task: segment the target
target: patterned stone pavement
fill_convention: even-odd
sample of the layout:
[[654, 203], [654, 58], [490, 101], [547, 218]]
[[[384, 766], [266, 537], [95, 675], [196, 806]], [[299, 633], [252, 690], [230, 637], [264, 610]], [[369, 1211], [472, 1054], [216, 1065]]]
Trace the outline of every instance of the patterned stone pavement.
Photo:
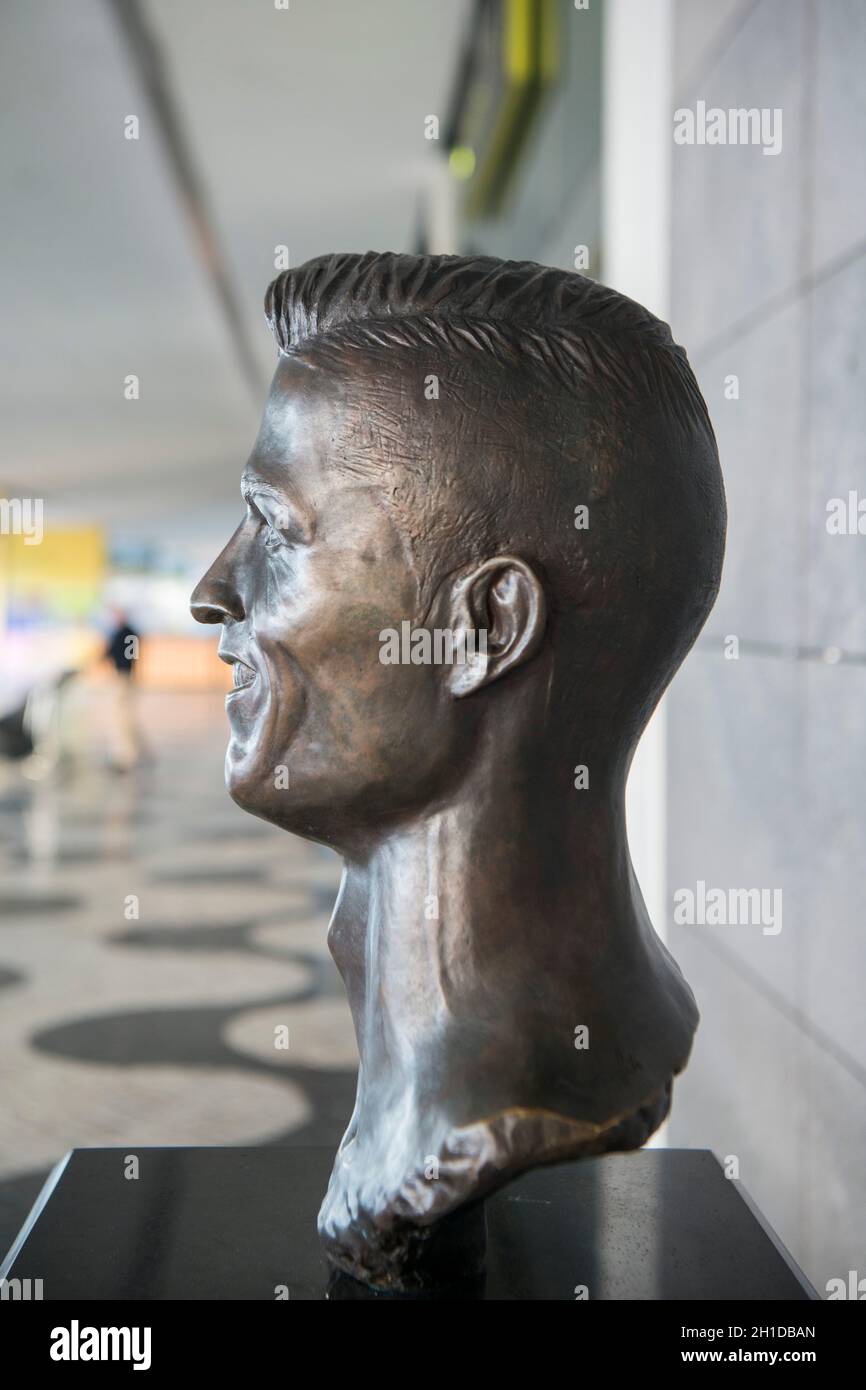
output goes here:
[[8, 763], [0, 767], [0, 1255], [9, 1246], [50, 1168], [71, 1147], [110, 1145], [282, 1144], [337, 1143], [352, 1111], [357, 1057], [348, 1006], [326, 945], [327, 924], [339, 881], [339, 861], [330, 852], [295, 839], [244, 814], [228, 798], [221, 776], [227, 728], [220, 695], [142, 696], [140, 707], [154, 761], [131, 774], [110, 771], [100, 741], [100, 693], [95, 692], [77, 764], [66, 773], [33, 780]]

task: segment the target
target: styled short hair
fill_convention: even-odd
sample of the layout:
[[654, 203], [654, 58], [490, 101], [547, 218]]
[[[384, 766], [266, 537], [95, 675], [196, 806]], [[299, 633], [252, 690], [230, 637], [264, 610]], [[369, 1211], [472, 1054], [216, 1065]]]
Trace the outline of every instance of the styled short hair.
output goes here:
[[[266, 290], [265, 313], [280, 352], [346, 365], [359, 353], [392, 363], [400, 352], [447, 380], [459, 374], [461, 416], [510, 468], [493, 504], [489, 462], [477, 479], [460, 430], [457, 457], [447, 460], [468, 499], [461, 514], [463, 545], [479, 558], [490, 545], [511, 544], [546, 577], [551, 623], [570, 639], [573, 685], [592, 677], [607, 715], [620, 716], [635, 737], [705, 621], [719, 590], [727, 513], [715, 439], [704, 400], [682, 347], [676, 344], [667, 325], [635, 301], [578, 273], [484, 256], [426, 256], [371, 252], [324, 255], [279, 275]], [[425, 454], [426, 478], [416, 497], [421, 516], [437, 511], [435, 442]], [[591, 504], [588, 530], [576, 530], [569, 514], [581, 501]], [[474, 397], [463, 388], [463, 378], [478, 387]], [[498, 417], [509, 411], [507, 432]]]
[[426, 256], [369, 252], [325, 255], [282, 273], [268, 286], [264, 311], [281, 354], [301, 352], [314, 341], [357, 347], [412, 347], [442, 349], [464, 355], [477, 351], [505, 365], [529, 365], [561, 390], [593, 378], [614, 391], [634, 392], [641, 383], [675, 415], [697, 420], [712, 433], [706, 406], [682, 348], [674, 343], [668, 326], [636, 302], [583, 275], [527, 262], [513, 262], [485, 256]]

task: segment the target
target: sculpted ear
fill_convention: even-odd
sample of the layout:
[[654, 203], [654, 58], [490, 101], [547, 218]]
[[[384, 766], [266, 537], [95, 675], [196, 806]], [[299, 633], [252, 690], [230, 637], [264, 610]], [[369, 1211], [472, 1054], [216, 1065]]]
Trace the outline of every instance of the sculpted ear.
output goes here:
[[546, 622], [546, 607], [543, 589], [533, 570], [522, 560], [513, 556], [497, 556], [464, 573], [455, 581], [451, 601], [451, 628], [456, 633], [467, 633], [471, 636], [466, 645], [466, 660], [454, 662], [449, 668], [448, 683], [451, 693], [459, 698], [484, 687], [532, 657], [540, 646]]

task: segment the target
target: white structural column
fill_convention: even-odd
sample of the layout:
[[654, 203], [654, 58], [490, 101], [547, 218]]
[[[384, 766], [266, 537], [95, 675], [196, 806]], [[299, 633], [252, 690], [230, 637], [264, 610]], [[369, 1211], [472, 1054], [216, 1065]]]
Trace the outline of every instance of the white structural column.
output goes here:
[[[672, 132], [673, 0], [603, 0], [602, 241], [601, 280], [640, 302], [667, 321], [670, 310], [670, 233]], [[632, 859], [652, 921], [663, 940], [667, 932], [666, 839], [666, 704], [663, 698], [644, 733], [634, 759], [627, 789], [627, 816]], [[659, 1130], [649, 1146], [665, 1146], [666, 1124]], [[647, 1259], [647, 1277], [652, 1281], [653, 1259]]]
[[[602, 162], [602, 280], [667, 319], [669, 314], [670, 246], [670, 185], [672, 148], [672, 76], [673, 0], [604, 0]], [[664, 937], [667, 917], [665, 816], [666, 796], [665, 702], [661, 702], [638, 747], [628, 785], [627, 811], [632, 858], [655, 929]]]

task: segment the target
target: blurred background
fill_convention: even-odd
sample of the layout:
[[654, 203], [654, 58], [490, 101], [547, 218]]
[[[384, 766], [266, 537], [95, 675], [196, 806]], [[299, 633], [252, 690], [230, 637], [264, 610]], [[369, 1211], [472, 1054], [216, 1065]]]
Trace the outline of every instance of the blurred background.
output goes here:
[[[712, 1149], [740, 1179], [816, 1286], [866, 1268], [866, 1052], [862, 866], [866, 860], [866, 550], [857, 519], [866, 487], [866, 7], [858, 0], [364, 0], [7, 0], [2, 17], [3, 332], [0, 353], [0, 1255], [13, 1238], [52, 1165], [73, 1145], [337, 1143], [352, 1109], [356, 1055], [348, 1008], [324, 942], [340, 866], [331, 853], [289, 838], [236, 810], [222, 787], [227, 669], [216, 660], [216, 638], [189, 619], [188, 593], [240, 519], [239, 484], [275, 360], [261, 299], [275, 272], [327, 250], [479, 251], [581, 270], [648, 304], [688, 349], [716, 426], [731, 512], [725, 578], [717, 608], [641, 743], [628, 794], [633, 855], [652, 916], [697, 994], [703, 1022], [660, 1143]], [[782, 890], [783, 927], [676, 925], [674, 893], [707, 887]], [[675, 112], [700, 106], [780, 112], [780, 147], [675, 142]], [[827, 529], [834, 499], [844, 500], [845, 529]], [[274, 1051], [276, 1025], [290, 1027], [289, 1050]]]

